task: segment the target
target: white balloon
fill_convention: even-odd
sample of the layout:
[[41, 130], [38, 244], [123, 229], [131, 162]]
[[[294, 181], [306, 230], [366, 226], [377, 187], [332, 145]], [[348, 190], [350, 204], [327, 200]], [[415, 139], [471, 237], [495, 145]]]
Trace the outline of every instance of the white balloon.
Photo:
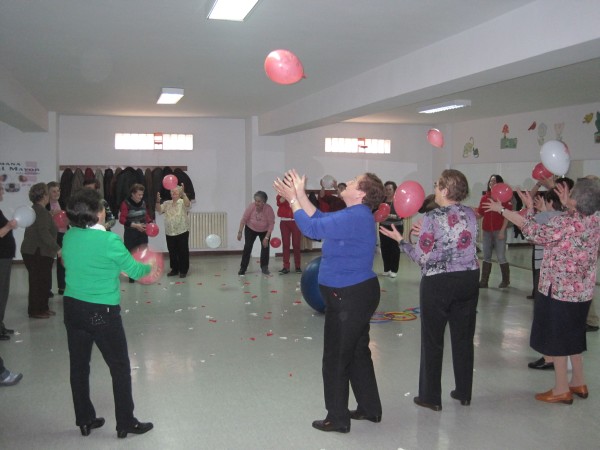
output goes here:
[[215, 234], [211, 234], [206, 237], [205, 241], [208, 247], [211, 248], [218, 248], [221, 244], [221, 237]]
[[36, 216], [35, 212], [32, 207], [28, 206], [21, 206], [16, 209], [13, 217], [16, 221], [18, 226], [24, 228], [31, 226], [35, 222]]
[[544, 166], [552, 173], [559, 176], [564, 176], [568, 171], [570, 164], [570, 155], [567, 146], [562, 141], [552, 140], [544, 143], [540, 151], [541, 160]]
[[334, 184], [334, 180], [333, 176], [329, 175], [325, 175], [321, 180], [324, 188], [329, 189], [333, 188]]

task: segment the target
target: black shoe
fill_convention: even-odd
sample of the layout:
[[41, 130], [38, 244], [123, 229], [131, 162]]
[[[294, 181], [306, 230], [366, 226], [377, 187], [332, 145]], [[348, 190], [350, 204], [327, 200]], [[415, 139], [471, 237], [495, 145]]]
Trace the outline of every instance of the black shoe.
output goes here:
[[53, 298], [54, 296], [54, 294], [51, 290], [48, 295], [49, 298]]
[[296, 268], [295, 271], [297, 273], [302, 273], [302, 272], [301, 268]]
[[81, 433], [83, 436], [87, 436], [90, 434], [92, 429], [94, 429], [102, 427], [105, 423], [105, 419], [101, 417], [98, 417], [93, 420], [88, 424], [80, 426]]
[[171, 270], [167, 275], [167, 277], [170, 277], [179, 275], [179, 272], [177, 271]]
[[535, 361], [528, 364], [528, 367], [533, 369], [546, 370], [554, 370], [554, 364], [551, 362], [546, 362], [543, 356], [541, 358]]
[[1, 329], [1, 333], [4, 334], [14, 334], [14, 329], [10, 329], [3, 327]]
[[439, 411], [443, 410], [441, 405], [437, 405], [424, 402], [419, 399], [419, 397], [414, 397], [413, 400], [416, 405], [423, 407], [428, 408], [434, 411]]
[[587, 324], [586, 323], [586, 327], [585, 331], [588, 332], [596, 332], [598, 331], [600, 327]]
[[129, 283], [135, 283], [135, 280], [131, 278], [129, 278]]
[[10, 340], [10, 336], [7, 334], [0, 334], [0, 340]]
[[534, 295], [528, 295], [527, 294], [526, 299], [530, 299], [530, 300], [534, 299]]
[[358, 410], [352, 410], [351, 409], [350, 414], [351, 419], [356, 420], [367, 420], [372, 422], [377, 423], [381, 422], [382, 416], [380, 415], [368, 416], [358, 412]]
[[460, 401], [461, 405], [465, 406], [469, 406], [470, 404], [470, 399], [462, 399], [458, 394], [456, 390], [452, 390], [450, 394], [451, 398], [455, 399]]
[[288, 274], [290, 273], [289, 269], [285, 268], [284, 268], [279, 271], [279, 274], [286, 275], [284, 274]]
[[320, 431], [324, 431], [329, 432], [334, 431], [342, 433], [348, 433], [350, 430], [350, 425], [344, 426], [335, 426], [331, 421], [323, 420], [317, 420], [312, 422], [312, 426]]
[[179, 276], [179, 278], [186, 278], [187, 274], [185, 273], [180, 273]]
[[63, 289], [59, 289], [58, 292], [59, 295], [64, 295], [64, 291], [66, 290]]
[[241, 269], [238, 271], [238, 275], [240, 276], [244, 276], [246, 271], [244, 270], [246, 269]]
[[267, 275], [267, 276], [271, 274], [267, 267], [261, 269], [263, 274], [263, 275]]
[[153, 424], [149, 422], [145, 423], [140, 422], [136, 420], [136, 423], [123, 430], [118, 430], [117, 432], [118, 438], [126, 438], [128, 433], [137, 434], [143, 434], [149, 431], [153, 428]]

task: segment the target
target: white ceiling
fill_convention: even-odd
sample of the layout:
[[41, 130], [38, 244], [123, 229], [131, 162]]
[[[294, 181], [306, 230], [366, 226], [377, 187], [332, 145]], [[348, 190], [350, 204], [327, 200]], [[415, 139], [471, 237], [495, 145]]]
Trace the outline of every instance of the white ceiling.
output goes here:
[[[383, 65], [535, 2], [526, 0], [262, 0], [244, 23], [205, 20], [206, 10], [211, 0], [0, 0], [0, 67], [46, 110], [68, 115], [92, 115], [244, 118], [266, 114], [331, 89], [344, 82]], [[505, 78], [488, 85], [462, 83], [460, 92], [436, 89], [435, 84], [420, 94], [414, 103], [388, 101], [366, 115], [344, 117], [352, 121], [382, 123], [409, 123], [452, 122], [599, 101], [600, 49], [599, 45], [587, 60], [562, 67], [560, 62], [549, 70], [511, 79]], [[293, 86], [276, 85], [265, 76], [263, 65], [266, 54], [279, 47], [291, 50], [302, 60], [307, 78]], [[472, 99], [473, 107], [432, 117], [416, 114], [416, 106], [454, 98]], [[155, 105], [161, 87], [180, 87], [185, 89], [185, 98], [176, 106]], [[4, 100], [0, 88], [0, 120], [10, 124], [19, 112]]]

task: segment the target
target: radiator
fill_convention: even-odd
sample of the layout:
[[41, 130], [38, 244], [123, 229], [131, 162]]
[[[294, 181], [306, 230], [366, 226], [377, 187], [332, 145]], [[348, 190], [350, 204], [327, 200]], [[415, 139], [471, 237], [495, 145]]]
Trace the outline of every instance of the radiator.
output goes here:
[[221, 248], [227, 247], [227, 212], [194, 212], [190, 214], [190, 249], [209, 249], [205, 241], [207, 236], [213, 234], [218, 235], [221, 239]]

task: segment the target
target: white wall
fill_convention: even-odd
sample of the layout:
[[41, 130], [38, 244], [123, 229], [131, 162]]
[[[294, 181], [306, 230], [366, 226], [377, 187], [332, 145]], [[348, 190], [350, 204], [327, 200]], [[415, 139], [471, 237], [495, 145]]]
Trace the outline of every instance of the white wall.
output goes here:
[[[65, 116], [50, 115], [50, 131], [46, 133], [23, 133], [0, 122], [0, 162], [33, 160], [39, 164], [41, 182], [59, 178], [58, 165], [155, 166], [186, 165], [196, 192], [196, 200], [192, 211], [226, 211], [228, 215], [228, 250], [241, 250], [243, 243], [236, 240], [240, 217], [256, 190], [264, 190], [269, 196], [269, 204], [276, 205], [271, 181], [287, 169], [294, 168], [308, 176], [307, 187], [318, 189], [321, 176], [329, 173], [342, 182], [366, 171], [375, 172], [383, 181], [392, 180], [398, 183], [410, 179], [420, 182], [428, 194], [431, 190], [432, 181], [444, 168], [451, 167], [464, 171], [469, 180], [473, 194], [468, 202], [477, 203], [490, 173], [501, 173], [509, 184], [528, 186], [532, 184], [531, 171], [539, 159], [538, 130], [527, 131], [533, 120], [548, 125], [546, 139], [555, 139], [554, 124], [564, 122], [563, 138], [571, 150], [572, 162], [568, 175], [575, 178], [588, 173], [600, 173], [600, 144], [594, 144], [595, 118], [589, 124], [582, 123], [584, 115], [600, 110], [598, 103], [439, 126], [445, 137], [445, 146], [441, 149], [434, 148], [425, 140], [428, 127], [412, 125], [379, 125], [343, 123], [281, 136], [259, 136], [256, 119], [133, 118], [123, 117]], [[195, 149], [191, 152], [146, 152], [114, 151], [114, 132], [171, 132], [194, 133]], [[345, 155], [324, 153], [325, 137], [358, 137], [392, 139], [392, 155]], [[8, 218], [17, 206], [28, 204], [27, 193], [23, 191], [15, 194], [7, 194], [0, 207]], [[500, 149], [501, 130], [505, 122], [510, 127], [509, 137], [518, 137], [518, 149]], [[480, 153], [479, 158], [463, 158], [463, 147], [472, 136]], [[167, 251], [163, 232], [153, 242], [160, 250]], [[22, 238], [22, 229], [15, 232], [19, 246]], [[279, 236], [279, 227], [277, 223], [273, 236]], [[253, 254], [257, 255], [259, 250], [256, 244]]]
[[[547, 124], [547, 131], [543, 142], [557, 139], [555, 124], [565, 123], [561, 139], [568, 145], [571, 156], [571, 167], [566, 175], [574, 179], [590, 173], [600, 174], [600, 144], [594, 143], [596, 112], [600, 110], [600, 102], [563, 108], [546, 110], [452, 124], [451, 157], [451, 166], [465, 172], [470, 182], [472, 194], [469, 200], [478, 203], [481, 191], [485, 189], [488, 178], [493, 173], [501, 174], [507, 184], [529, 188], [536, 182], [530, 177], [534, 167], [540, 160], [540, 145], [538, 141], [541, 123]], [[508, 124], [510, 133], [506, 136], [518, 138], [517, 149], [500, 149], [503, 125]], [[479, 158], [469, 157], [463, 158], [464, 145], [472, 138], [480, 153]], [[584, 116], [593, 112], [593, 119], [588, 123], [584, 123]], [[535, 129], [528, 130], [535, 120]]]
[[[36, 163], [38, 171], [36, 175], [28, 176], [28, 181], [20, 182], [17, 175], [7, 172], [8, 176], [4, 187], [7, 188], [6, 183], [19, 183], [21, 189], [17, 192], [5, 192], [3, 203], [0, 203], [0, 208], [8, 219], [12, 219], [14, 210], [20, 206], [31, 205], [28, 196], [30, 186], [39, 182], [47, 182], [56, 179], [57, 159], [56, 114], [52, 114], [48, 116], [51, 132], [24, 133], [10, 126], [0, 122], [0, 163], [16, 163], [23, 164], [29, 161]], [[21, 259], [20, 246], [23, 237], [24, 229], [18, 228], [13, 232], [17, 243], [17, 252], [16, 259]], [[5, 173], [0, 169], [0, 173]]]

